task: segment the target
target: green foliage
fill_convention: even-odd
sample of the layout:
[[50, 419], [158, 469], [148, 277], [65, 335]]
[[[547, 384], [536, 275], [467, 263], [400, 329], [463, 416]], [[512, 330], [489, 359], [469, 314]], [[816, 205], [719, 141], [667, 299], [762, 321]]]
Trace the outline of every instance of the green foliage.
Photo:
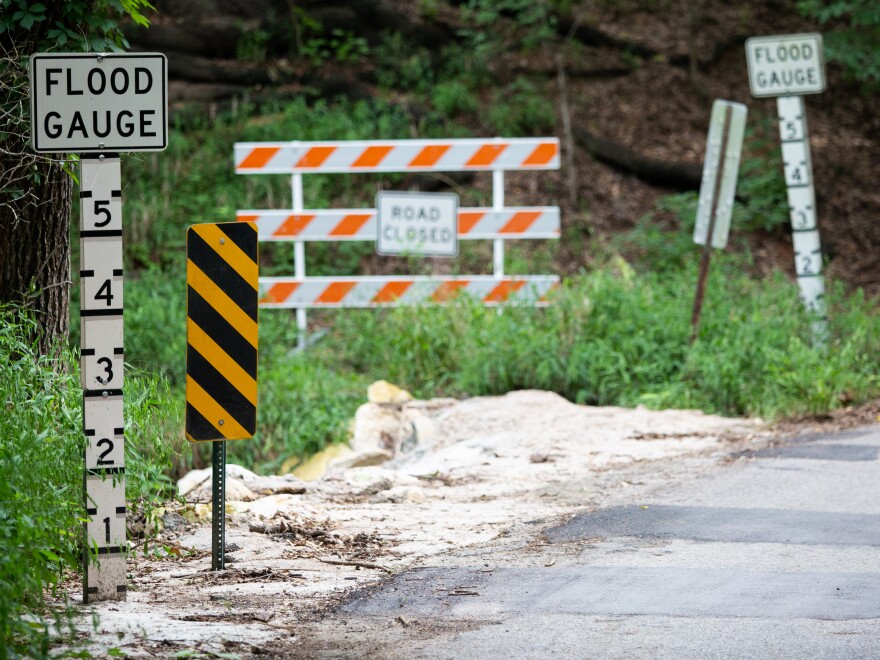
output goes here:
[[874, 0], [800, 0], [796, 5], [801, 14], [832, 28], [824, 36], [825, 54], [828, 61], [840, 63], [849, 78], [863, 84], [868, 91], [880, 90], [880, 20], [880, 5]]
[[511, 136], [535, 136], [545, 134], [552, 131], [556, 119], [554, 106], [530, 80], [519, 76], [511, 83], [494, 94], [492, 106], [489, 113], [490, 120], [498, 135]]
[[33, 52], [49, 52], [55, 50], [65, 52], [120, 52], [129, 46], [119, 27], [118, 20], [125, 16], [131, 17], [138, 25], [146, 26], [149, 22], [141, 11], [154, 8], [145, 0], [68, 0], [64, 2], [32, 2], [28, 0], [0, 0], [0, 34], [6, 34], [19, 42], [34, 41]]
[[[10, 655], [37, 656], [46, 654], [49, 628], [62, 622], [43, 619], [43, 589], [56, 589], [64, 569], [76, 567], [79, 559], [78, 527], [83, 518], [82, 493], [82, 457], [84, 438], [81, 431], [81, 399], [75, 374], [62, 368], [56, 360], [36, 355], [35, 347], [21, 340], [35, 329], [33, 321], [19, 318], [8, 308], [0, 306], [0, 406], [4, 407], [0, 420], [0, 532], [0, 647], [11, 651]], [[72, 355], [57, 358], [67, 366], [73, 363]]]
[[477, 112], [478, 107], [477, 98], [472, 90], [462, 80], [451, 80], [435, 84], [432, 94], [432, 98], [434, 105], [441, 114], [451, 118], [457, 115]]
[[[33, 333], [35, 322], [6, 307], [0, 307], [0, 431], [0, 555], [0, 646], [8, 655], [41, 656], [47, 653], [48, 634], [65, 620], [65, 616], [49, 612], [43, 607], [44, 589], [56, 590], [65, 569], [78, 569], [81, 559], [83, 510], [83, 457], [85, 438], [82, 432], [82, 398], [76, 359], [72, 353], [62, 353], [53, 358], [38, 355], [35, 346], [20, 339]], [[167, 386], [156, 376], [130, 372], [126, 378], [126, 429], [127, 495], [130, 500], [155, 500], [168, 494], [169, 479], [163, 473], [170, 468], [170, 449], [160, 430], [171, 406]]]
[[526, 48], [534, 48], [542, 45], [554, 36], [556, 19], [550, 2], [534, 2], [534, 0], [469, 0], [463, 7], [463, 16], [471, 27], [464, 32], [473, 37], [479, 32], [488, 35], [497, 30], [502, 19], [508, 19], [523, 31], [522, 45]]
[[270, 36], [268, 32], [258, 29], [248, 30], [244, 31], [238, 41], [236, 48], [236, 56], [238, 60], [262, 63], [266, 60], [267, 48]]
[[696, 407], [721, 414], [774, 416], [819, 412], [840, 406], [842, 401], [860, 399], [880, 391], [880, 381], [870, 358], [880, 342], [876, 308], [859, 297], [847, 299], [838, 286], [830, 292], [834, 338], [828, 352], [813, 348], [809, 319], [798, 300], [794, 286], [779, 276], [763, 283], [746, 276], [737, 260], [720, 256], [711, 275], [699, 342], [688, 348], [689, 321], [696, 275], [695, 264], [659, 275], [605, 270], [569, 279], [547, 310], [512, 306], [500, 312], [473, 304], [439, 307], [404, 308], [340, 316], [327, 342], [339, 369], [350, 369], [374, 379], [386, 378], [422, 396], [496, 394], [526, 387], [557, 391], [572, 400], [588, 404], [663, 407]]
[[357, 36], [350, 31], [335, 28], [326, 33], [322, 31], [317, 35], [305, 41], [301, 52], [313, 65], [318, 66], [328, 61], [347, 62], [355, 62], [366, 56], [369, 52], [369, 47], [366, 39]]

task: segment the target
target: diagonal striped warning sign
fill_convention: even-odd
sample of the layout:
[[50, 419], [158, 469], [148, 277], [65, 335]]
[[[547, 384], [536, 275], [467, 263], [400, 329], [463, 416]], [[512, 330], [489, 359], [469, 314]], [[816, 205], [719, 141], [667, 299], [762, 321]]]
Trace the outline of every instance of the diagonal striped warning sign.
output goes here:
[[250, 438], [255, 433], [257, 398], [258, 298], [258, 238], [256, 224], [247, 222], [216, 223], [191, 226], [187, 233], [187, 361], [185, 434], [190, 441], [212, 441]]

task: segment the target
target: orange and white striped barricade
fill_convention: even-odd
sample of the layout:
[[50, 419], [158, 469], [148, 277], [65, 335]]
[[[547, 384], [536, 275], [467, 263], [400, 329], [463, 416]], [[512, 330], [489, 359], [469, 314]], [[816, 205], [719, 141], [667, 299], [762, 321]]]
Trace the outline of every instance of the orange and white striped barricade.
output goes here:
[[559, 169], [559, 141], [555, 138], [524, 138], [508, 139], [489, 139], [419, 140], [348, 141], [342, 142], [304, 142], [238, 143], [234, 145], [236, 174], [268, 174], [382, 172], [474, 171], [549, 169]]
[[[239, 221], [254, 222], [258, 229], [260, 242], [298, 241], [375, 241], [377, 237], [377, 209], [315, 209], [297, 213], [292, 210], [238, 210], [236, 217]], [[560, 215], [558, 207], [510, 207], [499, 210], [484, 208], [460, 208], [458, 215], [459, 240], [520, 239], [558, 239], [560, 234]]]
[[549, 294], [559, 285], [559, 277], [553, 275], [496, 277], [492, 275], [468, 276], [345, 276], [296, 278], [282, 277], [263, 277], [259, 279], [260, 305], [267, 308], [302, 308], [381, 307], [432, 303], [450, 303], [461, 295], [486, 305], [519, 304], [534, 306], [547, 306]]
[[[261, 241], [292, 241], [294, 245], [294, 276], [297, 281], [306, 281], [305, 242], [324, 240], [374, 240], [376, 232], [376, 209], [305, 210], [303, 200], [302, 175], [308, 173], [448, 172], [453, 171], [491, 171], [493, 179], [493, 201], [491, 209], [459, 209], [459, 238], [493, 240], [493, 279], [498, 280], [504, 277], [504, 240], [514, 238], [559, 238], [559, 212], [557, 207], [504, 208], [504, 171], [509, 170], [551, 170], [560, 168], [560, 148], [558, 138], [540, 137], [536, 138], [489, 138], [434, 140], [390, 140], [311, 142], [249, 142], [234, 144], [235, 172], [239, 174], [291, 174], [292, 209], [288, 211], [238, 211], [237, 218], [257, 222]], [[306, 318], [305, 306], [292, 305], [296, 310], [301, 347], [305, 346]]]

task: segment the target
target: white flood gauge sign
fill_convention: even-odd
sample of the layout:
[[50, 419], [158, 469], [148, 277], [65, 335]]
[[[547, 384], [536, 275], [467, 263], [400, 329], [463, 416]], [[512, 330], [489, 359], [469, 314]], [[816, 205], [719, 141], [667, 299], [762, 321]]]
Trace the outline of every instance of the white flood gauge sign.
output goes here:
[[694, 232], [694, 243], [706, 245], [711, 225], [712, 231], [711, 246], [722, 250], [727, 245], [745, 129], [747, 110], [745, 105], [717, 99], [713, 104], [711, 116]]
[[[784, 172], [787, 189], [796, 271], [801, 298], [805, 306], [813, 313], [823, 318], [825, 314], [821, 243], [817, 222], [815, 195], [804, 100], [799, 96], [777, 97], [777, 103]], [[825, 334], [824, 325], [816, 325], [817, 334]]]
[[167, 144], [167, 60], [161, 53], [100, 53], [56, 54], [42, 53], [32, 56], [30, 62], [32, 145], [36, 152], [72, 152], [76, 153], [163, 150]]
[[458, 195], [450, 193], [419, 193], [382, 191], [377, 194], [376, 203], [378, 227], [377, 253], [384, 256], [409, 255], [440, 257], [455, 257], [458, 253]]
[[822, 36], [816, 33], [777, 36], [753, 37], [746, 41], [746, 50], [751, 94], [755, 97], [768, 97], [788, 95], [797, 95], [821, 93], [825, 90], [825, 79]]
[[121, 175], [120, 160], [117, 154], [87, 154], [81, 159], [80, 176], [81, 219], [80, 226], [81, 266], [80, 275], [81, 309], [81, 375], [83, 391], [83, 429], [86, 437], [84, 494], [86, 511], [84, 562], [84, 601], [125, 599], [126, 595], [126, 519], [123, 398], [123, 256], [121, 206]]

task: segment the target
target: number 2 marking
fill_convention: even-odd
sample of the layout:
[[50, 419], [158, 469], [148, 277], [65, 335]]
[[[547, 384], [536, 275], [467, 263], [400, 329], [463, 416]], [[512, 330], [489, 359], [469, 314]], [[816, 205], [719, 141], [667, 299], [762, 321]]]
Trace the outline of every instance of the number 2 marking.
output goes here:
[[105, 460], [105, 457], [112, 452], [114, 448], [114, 444], [109, 438], [104, 438], [99, 440], [97, 444], [98, 447], [106, 446], [109, 447], [98, 456], [97, 465], [112, 465], [116, 462], [112, 460]]

